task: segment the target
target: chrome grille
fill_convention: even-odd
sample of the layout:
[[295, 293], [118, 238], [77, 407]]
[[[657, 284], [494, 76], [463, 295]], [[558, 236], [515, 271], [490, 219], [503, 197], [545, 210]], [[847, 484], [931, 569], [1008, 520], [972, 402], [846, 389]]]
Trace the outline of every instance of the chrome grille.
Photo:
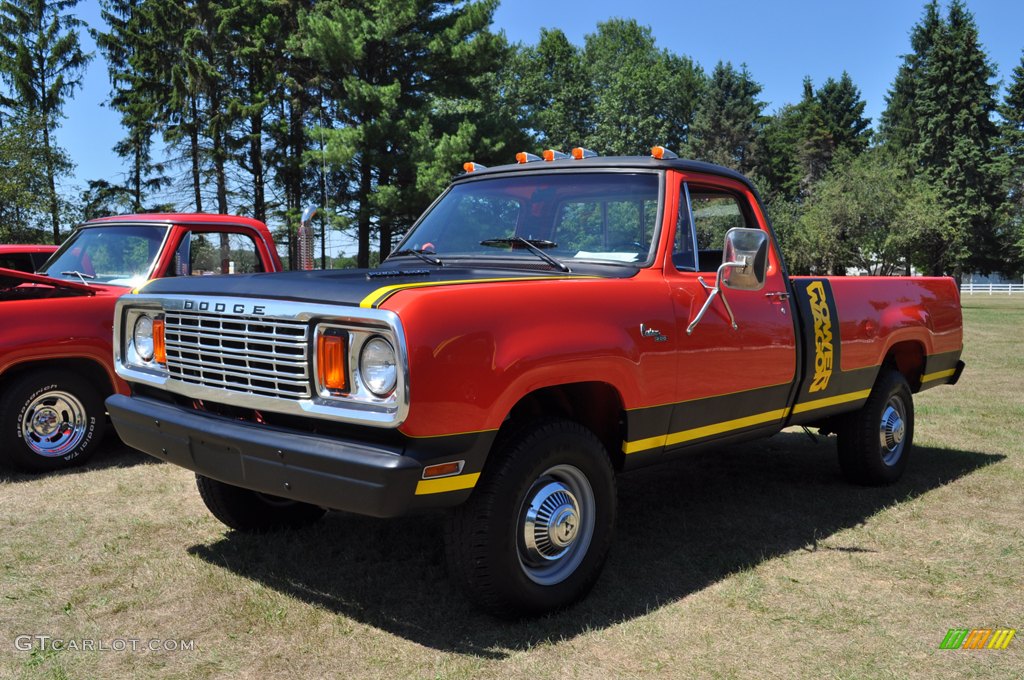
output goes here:
[[203, 313], [168, 311], [165, 315], [165, 333], [168, 371], [171, 377], [184, 382], [249, 394], [296, 399], [311, 397], [308, 353], [309, 326], [304, 323], [249, 316], [227, 316]]

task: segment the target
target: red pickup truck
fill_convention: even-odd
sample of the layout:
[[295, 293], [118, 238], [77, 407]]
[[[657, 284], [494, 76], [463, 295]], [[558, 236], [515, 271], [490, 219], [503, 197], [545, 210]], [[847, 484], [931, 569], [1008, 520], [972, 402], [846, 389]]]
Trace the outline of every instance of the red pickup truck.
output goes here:
[[8, 244], [0, 244], [0, 268], [17, 270], [31, 273], [36, 271], [43, 265], [53, 252], [57, 250], [57, 246], [51, 245], [29, 244], [24, 245]]
[[430, 508], [451, 508], [446, 537], [450, 571], [477, 604], [501, 616], [533, 614], [568, 605], [584, 595], [597, 578], [610, 544], [616, 512], [615, 473], [686, 454], [698, 448], [767, 436], [791, 425], [815, 426], [837, 434], [840, 469], [854, 483], [879, 484], [897, 481], [911, 456], [916, 391], [956, 382], [963, 368], [961, 314], [957, 287], [949, 278], [789, 277], [756, 190], [743, 176], [718, 166], [677, 159], [656, 146], [653, 158], [602, 158], [574, 149], [576, 158], [548, 157], [490, 169], [471, 164], [413, 226], [391, 257], [377, 269], [158, 281], [119, 302], [115, 332], [116, 367], [133, 391], [107, 400], [113, 424], [127, 444], [197, 472], [198, 489], [212, 513], [235, 530], [254, 530], [311, 523], [331, 508], [384, 517]]
[[152, 278], [221, 273], [279, 272], [281, 265], [267, 226], [252, 219], [214, 215], [145, 214], [98, 219], [81, 225], [35, 275], [0, 267], [0, 464], [28, 471], [47, 471], [82, 463], [97, 447], [107, 426], [103, 398], [115, 392], [128, 394], [127, 384], [115, 375], [111, 342], [114, 308], [117, 298]]

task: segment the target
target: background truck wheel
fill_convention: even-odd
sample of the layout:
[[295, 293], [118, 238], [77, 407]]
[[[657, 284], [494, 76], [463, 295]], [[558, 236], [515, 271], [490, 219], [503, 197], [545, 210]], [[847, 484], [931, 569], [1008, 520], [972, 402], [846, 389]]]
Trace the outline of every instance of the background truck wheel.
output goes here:
[[106, 418], [102, 395], [82, 376], [68, 372], [51, 370], [29, 372], [14, 379], [4, 388], [0, 404], [0, 463], [28, 472], [44, 472], [66, 468], [83, 463], [95, 451], [103, 437], [106, 427]]
[[213, 515], [230, 528], [244, 532], [256, 532], [303, 527], [315, 523], [326, 513], [326, 509], [310, 504], [260, 493], [234, 486], [197, 474], [196, 479], [197, 486], [204, 503]]
[[849, 415], [838, 436], [838, 456], [841, 469], [847, 480], [862, 485], [881, 485], [895, 483], [903, 474], [913, 444], [914, 414], [911, 390], [903, 375], [892, 368], [883, 368], [866, 402], [860, 410]]
[[521, 430], [495, 452], [470, 499], [452, 512], [446, 532], [446, 549], [450, 571], [476, 605], [501, 618], [537, 615], [568, 606], [582, 598], [596, 582], [610, 546], [616, 513], [616, 490], [614, 473], [604, 446], [593, 433], [578, 424], [562, 420], [544, 420]]

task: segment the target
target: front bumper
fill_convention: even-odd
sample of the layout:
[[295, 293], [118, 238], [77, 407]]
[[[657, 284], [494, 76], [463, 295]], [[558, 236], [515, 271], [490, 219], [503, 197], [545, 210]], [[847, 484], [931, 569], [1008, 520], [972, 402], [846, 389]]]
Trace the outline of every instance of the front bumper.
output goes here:
[[[441, 494], [417, 495], [423, 465], [430, 463], [398, 447], [365, 443], [255, 425], [212, 414], [197, 412], [145, 397], [114, 395], [105, 401], [112, 421], [124, 443], [151, 455], [228, 484], [284, 498], [376, 517], [395, 517], [416, 508], [456, 505], [469, 497], [471, 487]], [[445, 451], [444, 459], [468, 453], [467, 473], [482, 467], [479, 445], [473, 445], [470, 452]]]

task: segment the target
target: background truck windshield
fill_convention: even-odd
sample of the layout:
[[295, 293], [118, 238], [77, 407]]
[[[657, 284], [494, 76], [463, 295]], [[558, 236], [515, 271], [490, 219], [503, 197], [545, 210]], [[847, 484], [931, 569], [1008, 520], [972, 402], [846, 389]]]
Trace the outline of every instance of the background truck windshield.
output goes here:
[[159, 253], [167, 230], [165, 226], [134, 225], [130, 226], [104, 226], [81, 228], [68, 240], [47, 264], [43, 273], [52, 277], [78, 281], [85, 280], [101, 283], [133, 287], [145, 281]]

